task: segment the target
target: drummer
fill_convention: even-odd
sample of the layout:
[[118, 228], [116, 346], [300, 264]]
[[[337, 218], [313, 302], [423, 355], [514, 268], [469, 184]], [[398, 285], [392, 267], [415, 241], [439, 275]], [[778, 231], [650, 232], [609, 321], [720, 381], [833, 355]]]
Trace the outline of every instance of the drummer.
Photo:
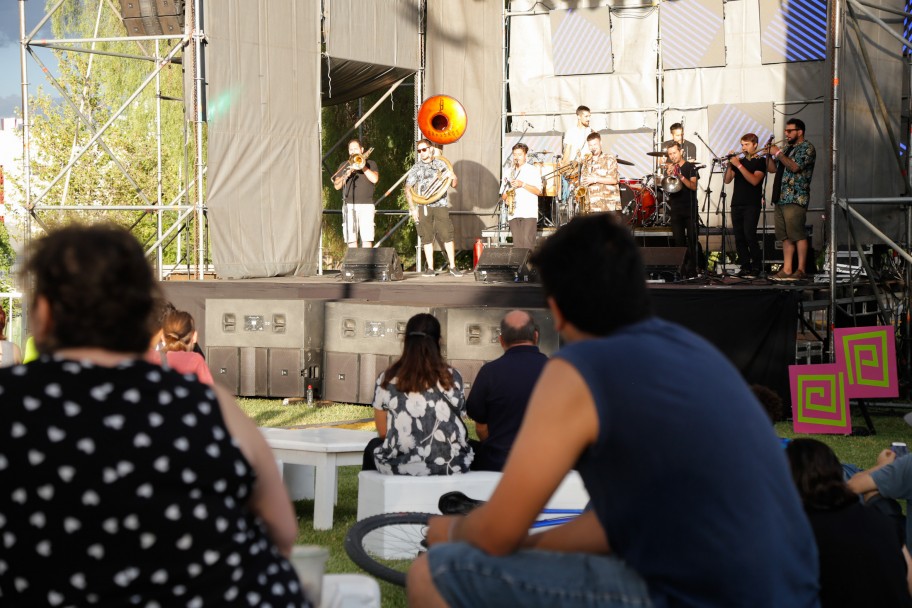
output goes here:
[[588, 188], [590, 212], [614, 212], [620, 221], [620, 213], [622, 209], [620, 194], [618, 164], [617, 157], [603, 152], [600, 133], [594, 132], [587, 136], [587, 143], [589, 155], [584, 157], [580, 185]]

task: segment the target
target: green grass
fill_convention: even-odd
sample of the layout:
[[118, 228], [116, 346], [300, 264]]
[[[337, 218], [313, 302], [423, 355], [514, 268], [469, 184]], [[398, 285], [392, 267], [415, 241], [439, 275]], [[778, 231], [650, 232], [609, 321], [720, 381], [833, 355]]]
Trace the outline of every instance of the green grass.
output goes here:
[[[356, 522], [357, 500], [357, 477], [360, 467], [340, 467], [339, 473], [338, 503], [334, 509], [333, 530], [316, 532], [313, 528], [313, 501], [296, 501], [295, 506], [299, 521], [298, 544], [320, 544], [331, 549], [326, 571], [330, 573], [361, 573], [360, 569], [348, 559], [343, 548], [344, 533]], [[239, 405], [261, 426], [285, 427], [370, 418], [373, 414], [371, 407], [340, 404], [311, 408], [299, 403], [284, 405], [281, 400], [252, 399], [238, 399]], [[812, 436], [831, 446], [842, 462], [852, 463], [866, 469], [874, 464], [878, 453], [896, 440], [912, 445], [912, 428], [905, 424], [898, 410], [878, 410], [872, 419], [878, 435], [864, 437], [854, 436]], [[383, 608], [402, 607], [407, 605], [404, 589], [380, 582]], [[777, 435], [784, 437], [809, 437], [792, 433], [790, 421], [774, 425]], [[860, 416], [853, 421], [856, 426], [864, 425]], [[475, 437], [474, 426], [469, 423], [470, 434]]]

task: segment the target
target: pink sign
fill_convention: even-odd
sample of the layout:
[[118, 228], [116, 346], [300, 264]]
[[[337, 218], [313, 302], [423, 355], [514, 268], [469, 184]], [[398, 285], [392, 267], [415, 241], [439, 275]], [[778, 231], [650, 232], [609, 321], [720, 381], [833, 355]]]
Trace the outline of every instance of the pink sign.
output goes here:
[[857, 328], [835, 328], [834, 333], [834, 348], [837, 367], [845, 376], [846, 393], [849, 399], [880, 398], [895, 397], [899, 395], [895, 349], [894, 327], [890, 326], [874, 326]]
[[798, 433], [839, 434], [851, 434], [851, 419], [844, 375], [836, 364], [815, 364], [813, 365], [789, 365], [789, 372], [792, 401], [793, 429]]

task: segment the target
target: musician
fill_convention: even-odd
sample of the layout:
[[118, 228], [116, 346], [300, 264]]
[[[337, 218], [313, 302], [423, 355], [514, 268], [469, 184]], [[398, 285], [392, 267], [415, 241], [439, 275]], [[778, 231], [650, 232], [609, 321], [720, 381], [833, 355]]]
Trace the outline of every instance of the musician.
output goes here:
[[662, 143], [662, 149], [667, 149], [671, 144], [676, 143], [680, 145], [683, 152], [684, 161], [696, 161], [696, 145], [692, 142], [685, 140], [684, 135], [684, 128], [682, 123], [673, 123], [670, 128], [671, 139]]
[[740, 140], [742, 153], [731, 157], [723, 178], [726, 184], [734, 182], [734, 188], [731, 209], [731, 215], [740, 270], [738, 276], [744, 278], [754, 278], [762, 272], [762, 253], [757, 236], [757, 227], [761, 212], [762, 184], [766, 168], [766, 160], [757, 154], [758, 138], [756, 134], [747, 133]]
[[[806, 279], [806, 261], [808, 249], [807, 236], [805, 228], [807, 208], [810, 201], [810, 188], [816, 157], [815, 146], [804, 139], [805, 125], [801, 119], [789, 118], [784, 131], [788, 147], [781, 149], [775, 145], [770, 145], [770, 154], [767, 158], [767, 170], [775, 175], [771, 200], [775, 208], [774, 215], [776, 238], [782, 241], [784, 261], [781, 269], [770, 279], [780, 281], [797, 281]], [[797, 249], [798, 270], [793, 270], [793, 257]]]
[[696, 231], [697, 209], [696, 193], [698, 177], [698, 170], [693, 163], [684, 159], [681, 144], [673, 141], [667, 148], [668, 162], [665, 167], [666, 176], [672, 176], [680, 180], [682, 187], [678, 192], [666, 195], [670, 209], [670, 221], [675, 247], [688, 247], [688, 253], [685, 259], [684, 268], [684, 276], [691, 277], [696, 275]]
[[580, 181], [580, 185], [588, 189], [590, 203], [589, 212], [611, 212], [620, 213], [622, 206], [620, 197], [618, 165], [616, 156], [604, 153], [601, 144], [601, 137], [599, 133], [593, 132], [587, 136], [587, 146], [590, 154], [584, 158]]
[[513, 163], [508, 176], [508, 185], [501, 197], [506, 201], [512, 196], [514, 201], [513, 213], [509, 217], [510, 230], [513, 237], [513, 247], [532, 249], [536, 240], [538, 209], [538, 197], [542, 195], [542, 180], [539, 168], [527, 162], [528, 146], [523, 143], [518, 143], [512, 147]]
[[[378, 164], [369, 158], [362, 169], [354, 170], [349, 161], [342, 163], [334, 175], [333, 181], [334, 189], [343, 191], [343, 237], [350, 248], [357, 248], [359, 234], [362, 242], [362, 247], [369, 248], [373, 245], [375, 230], [374, 222], [375, 214], [375, 207], [373, 198], [375, 187], [379, 179]], [[348, 144], [349, 157], [364, 154], [364, 149], [358, 139], [351, 139]]]
[[430, 195], [447, 177], [451, 180], [450, 184], [454, 189], [457, 185], [457, 176], [452, 172], [444, 161], [434, 156], [434, 150], [429, 140], [421, 138], [416, 145], [418, 160], [407, 174], [405, 191], [412, 219], [416, 222], [418, 234], [423, 246], [427, 267], [423, 272], [423, 276], [435, 276], [433, 250], [435, 236], [441, 241], [449, 263], [449, 273], [455, 277], [460, 277], [464, 274], [456, 268], [454, 244], [454, 227], [450, 217], [447, 193], [431, 203], [424, 205], [417, 205], [413, 200], [411, 189], [423, 195]]
[[[580, 105], [576, 110], [577, 122], [576, 126], [571, 128], [564, 134], [562, 150], [562, 163], [566, 164], [572, 161], [579, 160], [582, 155], [586, 150], [586, 139], [593, 130], [590, 126], [591, 112], [589, 108], [584, 105]], [[561, 200], [566, 202], [573, 192], [571, 185], [563, 174], [561, 175], [562, 191], [561, 196]]]

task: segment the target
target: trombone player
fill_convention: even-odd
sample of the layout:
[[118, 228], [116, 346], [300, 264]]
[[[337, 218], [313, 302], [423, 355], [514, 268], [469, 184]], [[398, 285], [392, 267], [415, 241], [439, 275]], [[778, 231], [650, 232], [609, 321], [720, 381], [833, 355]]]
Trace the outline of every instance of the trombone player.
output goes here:
[[343, 191], [343, 237], [349, 248], [357, 248], [359, 234], [363, 248], [372, 248], [375, 232], [374, 220], [375, 216], [374, 191], [379, 178], [378, 166], [375, 161], [367, 159], [371, 151], [365, 152], [359, 139], [351, 139], [348, 144], [349, 160], [341, 164], [332, 178], [334, 189]]

